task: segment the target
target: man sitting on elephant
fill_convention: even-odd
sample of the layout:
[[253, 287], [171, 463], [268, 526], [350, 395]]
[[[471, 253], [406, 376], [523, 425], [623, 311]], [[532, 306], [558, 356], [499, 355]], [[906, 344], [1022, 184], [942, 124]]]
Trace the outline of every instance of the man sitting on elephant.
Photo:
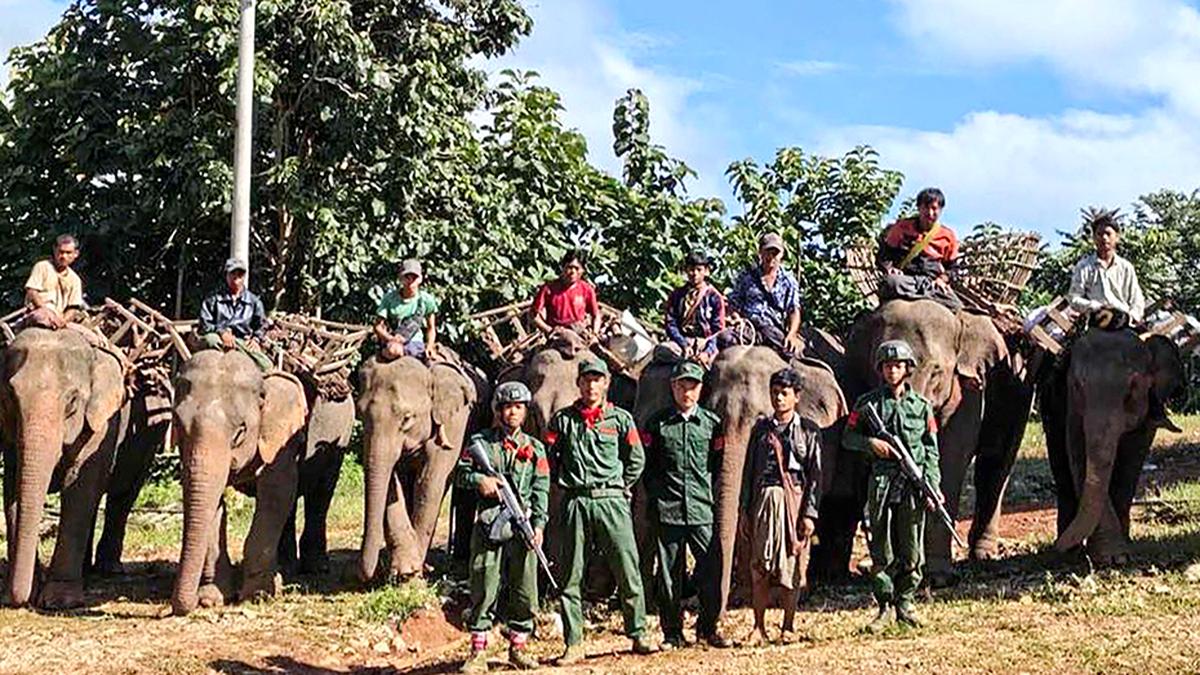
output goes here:
[[763, 646], [768, 640], [764, 618], [772, 586], [782, 586], [784, 615], [780, 640], [786, 644], [795, 640], [794, 623], [798, 593], [806, 590], [810, 543], [818, 518], [821, 478], [821, 451], [820, 428], [797, 413], [798, 396], [802, 383], [798, 372], [789, 367], [773, 373], [769, 381], [773, 416], [760, 418], [751, 431], [747, 452], [740, 501], [741, 520], [749, 523], [752, 593], [755, 625], [748, 641], [748, 646]]
[[263, 352], [261, 342], [269, 325], [261, 299], [247, 288], [247, 262], [238, 258], [229, 258], [225, 264], [225, 287], [210, 294], [202, 303], [197, 330], [202, 347], [227, 351], [238, 350], [250, 357], [263, 372], [271, 371], [273, 365], [269, 357]]
[[402, 262], [399, 275], [403, 286], [384, 295], [378, 305], [374, 331], [382, 347], [381, 356], [386, 362], [403, 356], [409, 356], [421, 359], [432, 358], [437, 355], [437, 318], [439, 303], [435, 297], [421, 288], [423, 271], [420, 260], [408, 259]]
[[[497, 534], [492, 524], [500, 515], [499, 480], [482, 472], [466, 453], [457, 466], [458, 484], [463, 488], [476, 490], [480, 497], [471, 539], [470, 583], [471, 606], [466, 624], [471, 633], [471, 657], [463, 665], [462, 672], [485, 672], [487, 668], [487, 641], [494, 621], [502, 583], [508, 586], [509, 661], [519, 669], [535, 669], [539, 662], [524, 649], [534, 625], [534, 615], [538, 605], [537, 575], [538, 564], [536, 555], [510, 527]], [[550, 473], [545, 448], [540, 442], [522, 431], [532, 393], [522, 382], [505, 382], [498, 386], [493, 394], [492, 408], [496, 417], [495, 426], [472, 437], [468, 444], [484, 443], [492, 467], [503, 474], [523, 506], [527, 508], [536, 546], [540, 547], [544, 527], [547, 520]]]
[[555, 334], [570, 330], [582, 337], [599, 335], [602, 318], [595, 287], [584, 278], [586, 255], [581, 249], [574, 249], [566, 253], [560, 261], [560, 278], [544, 283], [537, 293], [530, 308], [531, 322], [545, 334]]
[[908, 381], [917, 364], [912, 348], [904, 340], [886, 340], [877, 347], [874, 362], [884, 384], [860, 397], [848, 419], [842, 442], [845, 449], [873, 453], [867, 506], [870, 529], [871, 578], [875, 598], [879, 606], [877, 615], [863, 630], [869, 633], [881, 633], [892, 621], [892, 607], [899, 622], [915, 627], [922, 625], [915, 609], [915, 593], [921, 581], [924, 562], [924, 527], [926, 506], [921, 494], [905, 477], [890, 444], [872, 435], [880, 430], [868, 429], [862, 418], [862, 409], [872, 405], [884, 424], [903, 442], [928, 481], [934, 486], [941, 483], [938, 446], [938, 427], [932, 404], [914, 390]]
[[1085, 256], [1074, 266], [1068, 297], [1072, 309], [1096, 317], [1103, 328], [1116, 328], [1142, 322], [1145, 311], [1146, 302], [1138, 281], [1137, 273], [1130, 261], [1117, 254], [1121, 227], [1116, 212], [1102, 210], [1090, 219], [1089, 225], [1096, 251]]
[[682, 358], [696, 360], [707, 367], [717, 354], [717, 336], [725, 327], [725, 302], [720, 292], [707, 281], [712, 261], [705, 252], [697, 250], [688, 254], [684, 262], [688, 283], [674, 290], [668, 297], [665, 314], [665, 330], [672, 343], [678, 347]]
[[55, 330], [63, 328], [74, 319], [79, 310], [84, 308], [83, 283], [78, 275], [71, 267], [79, 255], [78, 239], [67, 233], [56, 238], [52, 256], [35, 264], [25, 285], [25, 299], [29, 312], [23, 320], [23, 325]]
[[579, 363], [577, 383], [581, 397], [574, 404], [556, 412], [550, 421], [546, 435], [556, 479], [564, 494], [562, 505], [563, 533], [562, 557], [565, 567], [565, 579], [562, 585], [562, 618], [566, 649], [558, 661], [559, 665], [576, 664], [584, 658], [582, 644], [584, 621], [582, 606], [582, 586], [587, 550], [603, 551], [617, 581], [626, 633], [632, 640], [635, 654], [648, 654], [657, 650], [646, 636], [645, 601], [630, 506], [631, 490], [641, 475], [645, 464], [644, 450], [632, 416], [606, 400], [611, 378], [606, 362], [590, 356]]
[[950, 286], [948, 274], [957, 263], [959, 245], [954, 231], [939, 221], [946, 199], [940, 189], [932, 187], [921, 190], [917, 197], [918, 217], [900, 219], [885, 229], [880, 238], [875, 264], [884, 274], [878, 287], [879, 300], [884, 301], [897, 298], [913, 300], [926, 298], [935, 300], [955, 312], [962, 307], [962, 302]]
[[740, 273], [728, 298], [731, 307], [743, 318], [752, 323], [757, 335], [756, 344], [769, 346], [786, 357], [802, 352], [804, 346], [800, 333], [801, 311], [798, 280], [781, 266], [786, 246], [778, 233], [766, 233], [759, 238], [759, 264], [744, 270]]

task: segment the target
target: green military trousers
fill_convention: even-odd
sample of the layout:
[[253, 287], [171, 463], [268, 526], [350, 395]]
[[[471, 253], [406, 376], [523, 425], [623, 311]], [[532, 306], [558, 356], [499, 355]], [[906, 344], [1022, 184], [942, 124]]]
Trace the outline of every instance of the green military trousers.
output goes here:
[[687, 549], [690, 549], [697, 563], [693, 577], [696, 581], [700, 612], [696, 632], [703, 637], [711, 634], [716, 626], [716, 618], [719, 602], [719, 587], [720, 579], [712, 545], [712, 524], [681, 525], [659, 524], [657, 542], [659, 560], [658, 583], [659, 610], [660, 622], [664, 636], [668, 638], [678, 638], [683, 636], [683, 612], [681, 606], [684, 581], [686, 574]]
[[[245, 341], [240, 338], [234, 338], [235, 349], [248, 356], [264, 372], [269, 372], [274, 369], [274, 365], [266, 354], [260, 351], [250, 349]], [[201, 341], [207, 348], [217, 350], [224, 349], [219, 334], [215, 333], [208, 333], [201, 336]]]
[[535, 613], [538, 601], [537, 588], [537, 576], [538, 568], [536, 554], [527, 548], [523, 540], [516, 536], [499, 546], [488, 546], [482, 525], [477, 521], [472, 531], [469, 582], [471, 603], [466, 626], [472, 632], [485, 632], [491, 630], [496, 617], [496, 610], [503, 580], [509, 591], [506, 617], [508, 627], [515, 632], [528, 633], [533, 630]]
[[589, 547], [604, 553], [617, 582], [626, 633], [631, 638], [639, 638], [645, 633], [645, 602], [629, 502], [617, 491], [615, 495], [597, 497], [580, 495], [568, 496], [564, 502], [563, 562], [567, 566], [566, 577], [562, 592], [562, 611], [565, 644], [569, 646], [579, 644], [583, 639], [582, 582], [585, 569], [585, 553]]
[[[925, 511], [918, 497], [909, 490], [898, 500], [888, 500], [888, 490], [872, 491], [868, 504], [871, 528], [870, 551], [872, 559], [871, 581], [875, 598], [881, 604], [899, 604], [913, 601], [921, 580], [924, 561], [923, 539]], [[900, 489], [894, 484], [890, 489]]]

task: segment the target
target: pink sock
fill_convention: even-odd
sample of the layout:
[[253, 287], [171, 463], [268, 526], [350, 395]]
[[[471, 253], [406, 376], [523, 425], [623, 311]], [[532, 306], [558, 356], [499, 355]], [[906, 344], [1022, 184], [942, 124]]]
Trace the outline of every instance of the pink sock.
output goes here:
[[488, 632], [472, 632], [471, 637], [471, 646], [472, 652], [484, 651], [487, 647], [488, 639]]
[[525, 648], [528, 637], [527, 633], [512, 631], [510, 634], [510, 645], [512, 649], [519, 650]]

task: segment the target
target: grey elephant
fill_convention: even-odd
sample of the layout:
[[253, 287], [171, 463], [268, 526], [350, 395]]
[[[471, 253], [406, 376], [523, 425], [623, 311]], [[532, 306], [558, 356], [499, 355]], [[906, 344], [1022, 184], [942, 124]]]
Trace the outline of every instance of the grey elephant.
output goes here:
[[184, 363], [175, 381], [174, 432], [181, 456], [184, 510], [183, 539], [178, 573], [172, 597], [172, 610], [182, 616], [201, 606], [222, 605], [228, 576], [223, 490], [230, 485], [255, 495], [255, 512], [244, 544], [240, 598], [275, 594], [281, 584], [276, 569], [278, 541], [295, 498], [298, 475], [299, 440], [307, 418], [307, 405], [301, 384], [293, 376], [280, 373], [265, 375], [245, 353], [210, 350], [200, 352]]
[[363, 536], [358, 573], [363, 582], [373, 579], [377, 571], [380, 551], [386, 541], [390, 554], [390, 574], [401, 578], [420, 574], [433, 536], [446, 487], [479, 400], [486, 398], [486, 384], [473, 370], [439, 362], [429, 366], [411, 356], [385, 362], [373, 356], [360, 369], [358, 411], [364, 423], [365, 508]]
[[104, 521], [100, 538], [95, 548], [93, 571], [103, 574], [119, 574], [123, 572], [122, 556], [128, 519], [139, 494], [149, 477], [155, 456], [164, 446], [172, 416], [173, 393], [168, 383], [142, 380], [128, 398], [121, 411], [115, 462], [105, 495]]
[[1066, 362], [1051, 370], [1039, 385], [1039, 402], [1056, 489], [1058, 506], [1058, 550], [1065, 551], [1085, 543], [1089, 556], [1101, 564], [1122, 563], [1128, 555], [1130, 509], [1145, 458], [1162, 422], [1151, 415], [1151, 397], [1165, 402], [1184, 382], [1182, 359], [1175, 344], [1160, 335], [1143, 340], [1129, 330], [1112, 332], [1092, 329], [1080, 337], [1071, 348]]
[[83, 574], [93, 522], [111, 469], [116, 442], [120, 409], [125, 397], [123, 370], [118, 357], [92, 345], [79, 333], [69, 328], [55, 331], [32, 327], [19, 333], [3, 353], [0, 371], [0, 427], [4, 448], [4, 492], [9, 568], [6, 596], [11, 605], [22, 606], [31, 603], [41, 520], [48, 491], [62, 491], [62, 510], [59, 529], [45, 585], [41, 590], [37, 603], [48, 608], [74, 607], [83, 604]]
[[[705, 392], [705, 405], [720, 416], [725, 425], [725, 448], [714, 478], [716, 508], [714, 529], [721, 557], [721, 612], [726, 609], [732, 584], [735, 555], [741, 556], [746, 547], [738, 545], [739, 503], [749, 435], [759, 417], [771, 414], [769, 383], [771, 374], [789, 365], [800, 373], [802, 382], [799, 413], [824, 430], [822, 442], [822, 493], [827, 492], [840, 469], [838, 465], [837, 434], [838, 424], [848, 413], [846, 400], [831, 368], [825, 363], [812, 359], [800, 359], [788, 364], [772, 348], [737, 346], [724, 349], [714, 361]], [[748, 569], [744, 563], [738, 569]]]
[[311, 408], [305, 430], [299, 470], [299, 480], [296, 503], [304, 499], [304, 528], [297, 543], [295, 524], [298, 506], [294, 504], [285, 526], [279, 545], [279, 562], [286, 574], [297, 570], [304, 575], [328, 571], [327, 517], [337, 484], [346, 450], [349, 446], [355, 423], [355, 404], [352, 396], [346, 395], [339, 399], [324, 395], [309, 382], [305, 382], [305, 389]]
[[[972, 558], [987, 559], [997, 556], [999, 519], [1003, 494], [1028, 419], [1034, 388], [1029, 372], [987, 316], [960, 311], [956, 313], [931, 300], [891, 300], [856, 321], [847, 344], [848, 395], [854, 398], [879, 384], [872, 360], [877, 345], [887, 339], [905, 340], [915, 351], [919, 363], [910, 380], [915, 390], [930, 400], [937, 415], [942, 487], [949, 513], [957, 518], [962, 485], [968, 466], [975, 460], [976, 518], [968, 539]], [[928, 576], [935, 586], [951, 581], [952, 561], [949, 530], [934, 518], [927, 521], [925, 542]], [[856, 498], [845, 503], [851, 514], [833, 514], [849, 528], [857, 524], [865, 494], [865, 482], [852, 486]], [[843, 463], [866, 462], [847, 453]], [[852, 474], [865, 479], [865, 472], [847, 471]]]

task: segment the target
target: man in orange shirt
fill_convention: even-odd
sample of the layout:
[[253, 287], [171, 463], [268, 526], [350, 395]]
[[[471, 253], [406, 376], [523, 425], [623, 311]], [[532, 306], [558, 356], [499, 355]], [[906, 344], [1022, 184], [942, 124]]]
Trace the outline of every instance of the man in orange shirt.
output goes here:
[[934, 300], [955, 311], [962, 307], [961, 301], [949, 284], [949, 271], [955, 267], [958, 255], [958, 240], [953, 230], [938, 221], [945, 204], [944, 194], [937, 188], [925, 188], [917, 195], [918, 217], [901, 219], [886, 228], [881, 237], [875, 265], [884, 273], [878, 289], [880, 302], [898, 298], [913, 300], [926, 298]]

